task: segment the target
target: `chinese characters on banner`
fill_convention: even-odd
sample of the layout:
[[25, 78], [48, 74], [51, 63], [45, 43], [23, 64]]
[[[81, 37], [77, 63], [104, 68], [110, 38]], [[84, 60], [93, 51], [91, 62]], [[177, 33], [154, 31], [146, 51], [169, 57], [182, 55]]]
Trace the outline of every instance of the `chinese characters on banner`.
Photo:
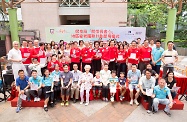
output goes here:
[[46, 28], [46, 42], [51, 42], [49, 41], [53, 40], [56, 42], [60, 42], [58, 41], [63, 40], [67, 42], [73, 41], [77, 41], [81, 39], [85, 41], [94, 41], [100, 39], [98, 38], [102, 38], [102, 40], [115, 39], [117, 39], [117, 41], [124, 41], [131, 42], [132, 40], [136, 40], [137, 38], [141, 38], [141, 40], [144, 40], [145, 38], [146, 33], [146, 28], [142, 27], [99, 27], [81, 26], [63, 26], [59, 27], [50, 27]]

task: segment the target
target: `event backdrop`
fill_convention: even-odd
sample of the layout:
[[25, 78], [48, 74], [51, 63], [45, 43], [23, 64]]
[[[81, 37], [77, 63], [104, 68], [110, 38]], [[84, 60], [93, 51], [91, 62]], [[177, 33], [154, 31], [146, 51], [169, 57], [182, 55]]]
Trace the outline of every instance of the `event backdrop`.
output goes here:
[[52, 40], [56, 41], [54, 42], [59, 42], [59, 40], [63, 40], [67, 42], [73, 41], [77, 41], [81, 39], [85, 41], [94, 41], [100, 39], [98, 38], [102, 38], [102, 40], [115, 39], [117, 39], [117, 41], [124, 41], [131, 42], [132, 40], [136, 40], [137, 38], [141, 38], [141, 40], [144, 40], [145, 38], [146, 32], [146, 28], [142, 27], [100, 27], [82, 26], [73, 26], [69, 25], [71, 26], [52, 27], [47, 27], [45, 31], [46, 31], [46, 42], [50, 42]]

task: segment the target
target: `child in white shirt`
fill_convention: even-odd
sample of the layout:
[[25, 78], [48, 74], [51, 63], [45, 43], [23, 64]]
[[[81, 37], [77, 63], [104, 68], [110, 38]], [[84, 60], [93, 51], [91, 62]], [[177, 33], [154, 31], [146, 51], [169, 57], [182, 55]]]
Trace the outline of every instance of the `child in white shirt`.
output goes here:
[[96, 97], [96, 90], [98, 90], [98, 93], [97, 97], [100, 98], [101, 91], [102, 85], [100, 75], [100, 71], [99, 73], [97, 70], [96, 75], [93, 80], [93, 94], [95, 99]]
[[118, 81], [118, 77], [116, 75], [116, 71], [113, 70], [111, 73], [111, 78], [109, 79], [110, 85], [110, 90], [111, 98], [111, 102], [114, 102], [114, 96], [116, 92], [116, 85]]

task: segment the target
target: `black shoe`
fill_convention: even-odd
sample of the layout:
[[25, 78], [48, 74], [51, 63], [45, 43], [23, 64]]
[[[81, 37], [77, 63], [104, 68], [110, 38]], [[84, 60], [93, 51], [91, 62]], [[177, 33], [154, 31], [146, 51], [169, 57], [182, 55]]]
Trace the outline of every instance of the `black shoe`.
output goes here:
[[77, 102], [75, 98], [73, 101], [73, 103], [76, 103]]
[[50, 106], [53, 107], [54, 107], [54, 103], [50, 103]]
[[44, 109], [47, 113], [48, 109], [47, 106], [46, 108], [45, 106]]
[[169, 116], [170, 117], [171, 117], [171, 113], [169, 112], [167, 112], [163, 110], [165, 114]]

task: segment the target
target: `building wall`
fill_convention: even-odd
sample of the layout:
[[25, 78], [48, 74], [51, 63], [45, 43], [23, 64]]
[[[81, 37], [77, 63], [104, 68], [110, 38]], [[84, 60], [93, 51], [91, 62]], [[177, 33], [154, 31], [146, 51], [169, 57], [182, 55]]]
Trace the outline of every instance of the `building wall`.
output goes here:
[[113, 26], [116, 27], [122, 26], [119, 23], [120, 21], [127, 22], [127, 3], [106, 3], [109, 2], [121, 2], [121, 0], [104, 0], [107, 2], [105, 3], [95, 3], [97, 2], [101, 2], [101, 0], [89, 0], [91, 1], [90, 6], [90, 25], [93, 26], [105, 26], [109, 27]]
[[[24, 30], [39, 30], [40, 32], [41, 41], [44, 41], [45, 43], [45, 27], [58, 27], [60, 24], [60, 20], [58, 12], [59, 4], [57, 3], [35, 3], [38, 1], [34, 0], [24, 0], [26, 1], [21, 4], [22, 15], [22, 19], [24, 23]], [[59, 0], [45, 0], [46, 2], [57, 1]], [[34, 3], [25, 3], [27, 2], [36, 2]]]
[[[121, 21], [126, 22], [127, 20], [127, 3], [98, 3], [96, 2], [101, 2], [103, 0], [90, 0], [90, 7], [82, 7], [82, 8], [78, 7], [71, 8], [65, 7], [63, 8], [59, 7], [59, 3], [45, 3], [39, 4], [41, 3], [36, 3], [36, 0], [24, 0], [26, 1], [21, 4], [22, 15], [22, 19], [24, 23], [24, 30], [39, 30], [40, 32], [40, 36], [42, 41], [46, 42], [45, 38], [45, 27], [58, 27], [62, 24], [66, 24], [66, 22], [65, 22], [67, 18], [61, 18], [63, 17], [67, 17], [62, 15], [73, 15], [74, 12], [76, 16], [77, 15], [90, 15], [90, 25], [93, 26], [100, 26], [105, 27], [103, 26], [112, 27], [117, 27], [122, 26], [118, 23]], [[121, 0], [104, 0], [107, 2], [121, 2]], [[45, 0], [45, 2], [54, 2], [59, 0]], [[25, 3], [27, 2], [35, 2], [33, 3]], [[85, 14], [80, 14], [80, 13], [84, 13]]]

